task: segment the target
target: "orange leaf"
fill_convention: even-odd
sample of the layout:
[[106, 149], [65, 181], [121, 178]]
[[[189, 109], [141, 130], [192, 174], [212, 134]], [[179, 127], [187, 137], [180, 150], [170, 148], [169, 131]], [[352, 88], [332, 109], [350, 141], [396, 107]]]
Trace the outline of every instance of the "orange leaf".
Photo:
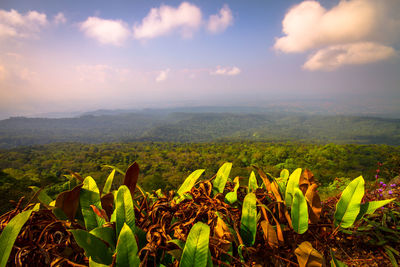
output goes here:
[[99, 209], [95, 206], [94, 205], [90, 205], [90, 206], [92, 209], [96, 214], [98, 216], [102, 218], [108, 222], [109, 221], [108, 217], [106, 213], [103, 209]]
[[261, 169], [256, 166], [253, 165], [252, 167], [254, 167], [257, 171], [262, 179], [267, 191], [271, 191], [271, 184], [267, 176]]
[[224, 221], [219, 217], [217, 217], [217, 223], [214, 229], [215, 236], [219, 238], [220, 239], [225, 239], [231, 241], [233, 240], [232, 234], [230, 232], [228, 227]]
[[317, 186], [316, 184], [312, 184], [307, 190], [305, 197], [311, 209], [307, 209], [309, 210], [309, 219], [311, 223], [317, 223], [320, 217], [322, 209], [321, 202], [320, 198], [317, 192], [316, 193]]
[[272, 248], [278, 248], [278, 240], [277, 233], [273, 227], [267, 220], [263, 220], [261, 223], [261, 226], [264, 234], [264, 238], [268, 243], [268, 245]]
[[275, 197], [278, 202], [283, 202], [281, 195], [280, 195], [277, 183], [274, 180], [271, 184], [271, 190]]

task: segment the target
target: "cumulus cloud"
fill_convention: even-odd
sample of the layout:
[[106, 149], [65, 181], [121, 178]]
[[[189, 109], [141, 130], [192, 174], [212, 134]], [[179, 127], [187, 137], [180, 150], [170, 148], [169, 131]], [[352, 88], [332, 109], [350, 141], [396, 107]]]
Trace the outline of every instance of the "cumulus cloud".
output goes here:
[[160, 71], [160, 72], [156, 78], [156, 82], [161, 82], [166, 80], [168, 76], [168, 74], [170, 70], [171, 69], [167, 69]]
[[46, 14], [35, 11], [30, 11], [22, 14], [12, 8], [11, 11], [0, 10], [0, 38], [10, 38], [17, 37], [21, 38], [36, 37], [38, 32], [45, 26], [48, 24]]
[[233, 17], [232, 12], [226, 3], [221, 9], [219, 12], [219, 14], [215, 14], [210, 16], [207, 24], [207, 30], [211, 33], [219, 33], [224, 31], [225, 29], [233, 24]]
[[[346, 64], [363, 64], [385, 59], [396, 53], [390, 46], [400, 40], [400, 6], [396, 0], [350, 0], [348, 1], [341, 1], [330, 9], [325, 9], [318, 1], [305, 1], [289, 9], [282, 22], [282, 29], [284, 36], [276, 39], [273, 49], [286, 53], [298, 53], [312, 50], [315, 51], [303, 67], [309, 70], [332, 70]], [[342, 59], [343, 55], [352, 56], [347, 59]], [[363, 55], [367, 58], [362, 59]], [[376, 56], [372, 56], [375, 52]]]
[[60, 12], [56, 14], [53, 19], [54, 24], [58, 25], [61, 24], [65, 24], [67, 20], [66, 19], [65, 15], [61, 12]]
[[197, 6], [187, 2], [182, 2], [177, 8], [166, 5], [162, 5], [158, 8], [152, 8], [146, 17], [142, 20], [141, 24], [133, 26], [134, 37], [137, 39], [150, 39], [165, 35], [176, 31], [180, 33], [183, 38], [190, 38], [197, 29], [201, 26], [202, 20], [202, 12]]
[[210, 72], [211, 75], [217, 75], [234, 76], [240, 74], [241, 70], [237, 67], [223, 67], [219, 66], [216, 68], [217, 69]]
[[367, 63], [379, 61], [395, 57], [397, 52], [391, 47], [369, 42], [361, 42], [359, 43], [354, 43], [342, 45], [334, 45], [319, 50], [311, 56], [303, 66], [303, 68], [311, 71], [318, 70], [324, 70], [329, 71], [334, 70], [344, 65], [366, 64]]
[[103, 44], [109, 44], [119, 46], [121, 46], [124, 42], [129, 36], [130, 32], [126, 24], [121, 20], [109, 20], [96, 17], [88, 17], [86, 21], [85, 21], [80, 24], [80, 30], [84, 32], [86, 36], [94, 39]]

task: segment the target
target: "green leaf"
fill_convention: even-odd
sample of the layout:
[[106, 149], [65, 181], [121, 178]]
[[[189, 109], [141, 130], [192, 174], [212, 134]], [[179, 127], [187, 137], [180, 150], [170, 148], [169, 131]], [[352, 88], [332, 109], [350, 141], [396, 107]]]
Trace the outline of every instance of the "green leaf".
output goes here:
[[235, 185], [234, 190], [233, 192], [230, 192], [225, 195], [225, 200], [230, 204], [232, 204], [236, 202], [237, 200], [237, 191], [240, 185], [239, 178], [240, 177], [236, 177], [234, 180]]
[[114, 229], [111, 227], [106, 227], [100, 226], [90, 231], [90, 234], [92, 234], [97, 237], [106, 242], [110, 245], [111, 250], [114, 251], [116, 247], [115, 240], [116, 240], [115, 233]]
[[388, 245], [385, 245], [384, 248], [390, 250], [391, 251], [398, 256], [400, 256], [400, 252], [392, 247]]
[[178, 190], [177, 193], [180, 197], [181, 196], [185, 193], [191, 190], [194, 185], [199, 177], [200, 177], [205, 170], [204, 169], [200, 169], [193, 172], [186, 178], [184, 182]]
[[119, 173], [124, 176], [125, 176], [125, 172], [115, 166], [106, 164], [101, 166], [104, 167], [110, 168], [114, 170], [117, 170], [115, 171]]
[[277, 180], [276, 179], [277, 186], [278, 184], [278, 189], [281, 196], [284, 196], [286, 191], [286, 182], [280, 182]]
[[6, 265], [13, 246], [18, 235], [21, 229], [31, 215], [32, 212], [39, 210], [40, 204], [38, 203], [32, 209], [24, 211], [18, 214], [13, 218], [11, 219], [3, 230], [0, 236], [0, 267], [5, 267]]
[[280, 178], [286, 179], [286, 181], [289, 177], [289, 171], [286, 169], [282, 169], [280, 173]]
[[252, 171], [250, 175], [248, 186], [248, 192], [252, 192], [256, 190], [258, 187], [258, 185], [256, 177], [254, 171]]
[[134, 231], [133, 231], [137, 239], [137, 243], [139, 248], [139, 250], [146, 246], [146, 245], [148, 242], [146, 237], [147, 233], [138, 227], [135, 227]]
[[89, 267], [107, 267], [110, 265], [101, 264], [96, 262], [91, 258], [93, 257], [89, 257]]
[[82, 216], [83, 214], [86, 229], [89, 231], [99, 226], [101, 226], [105, 223], [104, 219], [96, 215], [90, 205], [95, 205], [98, 209], [102, 209], [100, 197], [99, 190], [96, 183], [92, 177], [88, 176], [83, 182], [83, 186], [80, 192], [80, 203], [82, 211]]
[[122, 228], [118, 239], [116, 253], [117, 251], [116, 262], [116, 266], [126, 266], [135, 267], [140, 265], [140, 260], [138, 256], [138, 249], [135, 236], [132, 230], [128, 225], [124, 223]]
[[254, 193], [248, 193], [244, 199], [243, 204], [242, 211], [241, 224], [240, 233], [244, 241], [244, 242], [247, 246], [251, 246], [254, 244], [257, 230], [257, 216], [256, 197]]
[[38, 200], [42, 203], [48, 206], [49, 206], [52, 201], [53, 201], [43, 190], [36, 186], [29, 186], [30, 190], [31, 188], [35, 194], [38, 194], [37, 197]]
[[189, 233], [187, 238], [181, 259], [179, 266], [182, 267], [207, 267], [209, 248], [209, 242], [210, 228], [208, 225], [201, 222], [197, 222], [192, 228]]
[[215, 179], [213, 182], [213, 187], [216, 188], [219, 193], [223, 193], [224, 189], [230, 173], [232, 167], [232, 163], [226, 162], [220, 167], [218, 171]]
[[75, 240], [80, 247], [84, 249], [87, 257], [92, 257], [92, 259], [98, 263], [110, 265], [112, 262], [112, 253], [110, 249], [106, 245], [103, 241], [94, 235], [84, 230], [80, 229], [76, 229], [74, 230], [69, 230], [73, 235]]
[[171, 265], [173, 261], [178, 260], [179, 263], [180, 260], [182, 255], [183, 249], [171, 249], [173, 250], [168, 250], [167, 252], [172, 262], [171, 261]]
[[295, 188], [293, 202], [291, 208], [291, 214], [292, 224], [294, 231], [300, 234], [302, 234], [307, 231], [308, 227], [308, 211], [307, 202], [302, 192], [299, 188]]
[[132, 197], [130, 191], [128, 187], [124, 185], [122, 185], [118, 190], [116, 200], [116, 236], [118, 237], [122, 228], [123, 227], [125, 223], [130, 227], [132, 231], [135, 231], [135, 216], [133, 202]]
[[108, 194], [110, 191], [112, 185], [116, 170], [114, 168], [113, 170], [108, 177], [103, 188], [102, 194]]
[[302, 170], [301, 168], [297, 168], [289, 177], [289, 178], [286, 189], [285, 196], [285, 202], [287, 207], [290, 207], [292, 204], [293, 199], [294, 195], [295, 188], [299, 188], [299, 182]]
[[391, 263], [393, 267], [398, 267], [398, 264], [396, 259], [393, 253], [390, 249], [386, 248], [385, 247], [386, 254], [391, 262]]
[[336, 210], [334, 216], [335, 222], [335, 226], [339, 226], [339, 225], [343, 228], [347, 228], [352, 226], [358, 215], [360, 211], [360, 202], [363, 197], [364, 193], [364, 180], [362, 176], [360, 176], [353, 180], [345, 189], [342, 193], [341, 197], [338, 202], [336, 206]]
[[241, 262], [244, 263], [245, 261], [243, 255], [243, 248], [246, 247], [242, 244], [241, 243], [238, 247], [237, 251], [239, 255]]
[[287, 169], [283, 169], [282, 171], [281, 169], [280, 175], [279, 179], [278, 177], [279, 182], [285, 182], [286, 184], [287, 179], [288, 181], [289, 175], [289, 171]]
[[52, 213], [60, 220], [67, 220], [69, 219], [65, 214], [62, 209], [56, 207], [52, 209]]
[[356, 221], [360, 220], [363, 216], [367, 214], [371, 214], [375, 212], [375, 210], [395, 200], [395, 198], [391, 198], [393, 199], [388, 199], [377, 201], [373, 201], [361, 204], [360, 207], [360, 211], [356, 219]]
[[168, 243], [172, 243], [176, 245], [181, 249], [183, 250], [185, 245], [185, 242], [181, 240], [177, 239], [173, 239], [166, 242]]
[[214, 266], [213, 264], [211, 252], [209, 249], [208, 252], [207, 262], [206, 266], [208, 267], [212, 267]]
[[336, 259], [332, 250], [333, 249], [330, 249], [330, 253], [332, 258], [330, 262], [331, 263], [331, 267], [347, 267], [347, 265], [340, 261]]
[[159, 189], [155, 191], [155, 193], [158, 199], [159, 198], [163, 198], [167, 197], [163, 194], [161, 189]]

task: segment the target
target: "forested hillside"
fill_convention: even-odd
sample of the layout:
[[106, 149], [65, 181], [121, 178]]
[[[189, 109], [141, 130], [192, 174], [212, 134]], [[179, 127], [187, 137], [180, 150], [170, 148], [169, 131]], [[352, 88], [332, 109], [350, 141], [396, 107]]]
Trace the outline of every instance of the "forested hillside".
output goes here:
[[92, 143], [146, 141], [179, 142], [204, 142], [227, 141], [261, 141], [265, 142], [276, 141], [280, 142], [291, 141], [309, 142], [323, 144], [329, 143], [346, 144], [350, 143], [359, 144], [377, 144], [400, 145], [400, 119], [386, 119], [374, 117], [348, 116], [299, 115], [278, 113], [264, 113], [260, 112], [256, 114], [244, 113], [188, 113], [184, 112], [174, 113], [149, 111], [149, 112], [134, 113], [87, 115], [75, 118], [54, 119], [18, 117], [0, 121], [0, 148], [10, 148], [27, 145], [44, 144], [55, 142], [75, 142]]
[[[166, 190], [177, 188], [188, 174], [198, 168], [205, 168], [207, 177], [214, 175], [222, 163], [228, 161], [233, 163], [232, 175], [246, 177], [252, 169], [251, 165], [257, 165], [273, 175], [278, 175], [281, 169], [286, 168], [292, 171], [298, 167], [312, 169], [318, 182], [325, 187], [334, 182], [335, 177], [354, 178], [362, 174], [367, 181], [374, 181], [378, 162], [383, 163], [379, 174], [382, 179], [390, 180], [400, 173], [400, 147], [381, 145], [318, 145], [295, 143], [266, 143], [254, 142], [185, 144], [144, 142], [145, 143], [117, 143], [96, 145], [72, 143], [54, 144], [19, 148], [0, 151], [0, 184], [1, 200], [0, 205], [3, 211], [9, 209], [8, 200], [16, 200], [21, 196], [30, 192], [28, 186], [35, 185], [41, 187], [64, 183], [69, 180], [63, 175], [68, 175], [70, 171], [78, 172], [84, 177], [91, 175], [99, 184], [104, 184], [107, 172], [101, 169], [106, 165], [113, 165], [124, 171], [131, 162], [137, 161], [141, 169], [139, 183], [147, 190], [162, 188]], [[62, 190], [60, 186], [49, 189], [48, 193], [52, 196]]]

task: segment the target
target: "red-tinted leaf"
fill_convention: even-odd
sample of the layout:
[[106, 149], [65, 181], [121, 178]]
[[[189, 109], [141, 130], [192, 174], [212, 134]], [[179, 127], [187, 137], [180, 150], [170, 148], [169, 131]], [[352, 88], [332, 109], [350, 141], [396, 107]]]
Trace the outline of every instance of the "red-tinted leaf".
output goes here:
[[77, 210], [79, 206], [79, 197], [81, 189], [83, 185], [82, 183], [71, 190], [69, 191], [64, 192], [58, 195], [56, 199], [55, 207], [60, 208], [72, 222], [74, 218]]
[[92, 209], [96, 214], [98, 216], [102, 218], [106, 221], [108, 222], [109, 221], [108, 217], [106, 213], [103, 209], [100, 209], [93, 205], [90, 205], [90, 206]]
[[102, 207], [105, 211], [108, 217], [110, 219], [113, 212], [114, 208], [113, 206], [114, 202], [114, 197], [112, 193], [110, 193], [103, 195], [101, 198], [101, 203]]
[[123, 184], [127, 186], [129, 189], [132, 196], [133, 198], [134, 194], [139, 175], [139, 166], [135, 161], [133, 164], [129, 166], [126, 172]]

